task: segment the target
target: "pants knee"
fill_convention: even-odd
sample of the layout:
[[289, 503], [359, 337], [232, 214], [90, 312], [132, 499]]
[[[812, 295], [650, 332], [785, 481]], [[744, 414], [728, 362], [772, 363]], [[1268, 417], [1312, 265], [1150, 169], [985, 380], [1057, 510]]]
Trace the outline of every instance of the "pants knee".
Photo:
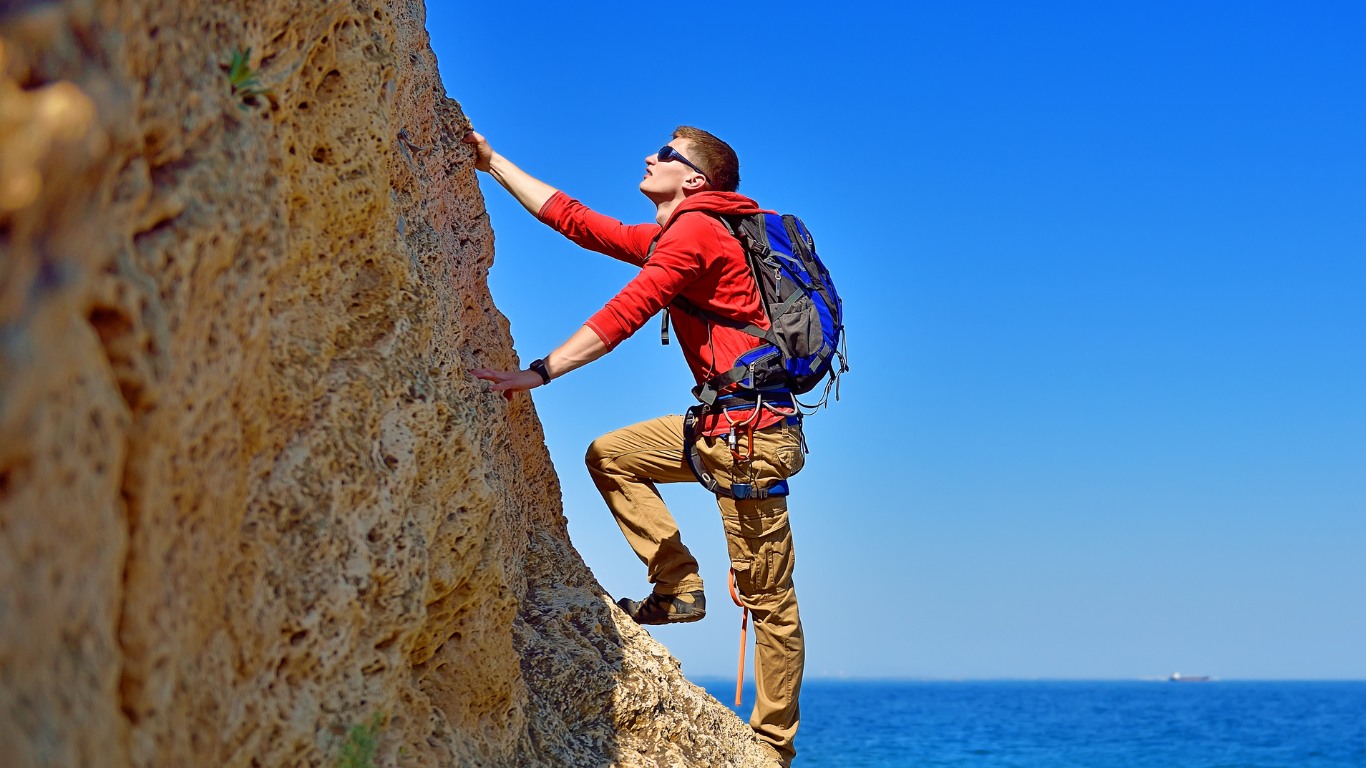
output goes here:
[[611, 460], [606, 449], [605, 441], [601, 436], [590, 443], [585, 453], [584, 460], [589, 470], [601, 472]]

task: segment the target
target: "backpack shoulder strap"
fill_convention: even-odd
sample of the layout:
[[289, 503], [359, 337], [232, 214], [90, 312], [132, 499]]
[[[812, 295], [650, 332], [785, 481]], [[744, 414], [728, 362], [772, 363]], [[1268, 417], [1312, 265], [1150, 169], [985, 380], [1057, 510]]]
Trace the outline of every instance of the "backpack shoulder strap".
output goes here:
[[746, 323], [720, 315], [714, 312], [698, 307], [682, 296], [678, 296], [671, 302], [670, 307], [679, 309], [694, 316], [700, 317], [713, 323], [744, 332], [761, 340], [778, 345], [780, 340], [770, 329], [763, 329], [752, 323]]
[[[783, 345], [776, 334], [770, 329], [763, 329], [754, 324], [741, 322], [698, 307], [680, 295], [675, 297], [661, 312], [660, 340], [662, 345], [669, 346], [669, 313], [674, 307], [694, 316], [701, 317], [713, 323], [739, 330], [782, 349]], [[755, 241], [755, 231], [767, 242], [763, 227], [757, 223], [755, 216], [746, 214], [729, 216], [710, 211], [700, 210], [683, 213], [704, 213], [719, 221], [731, 236], [738, 240], [748, 262], [751, 241]], [[645, 261], [652, 256], [663, 233], [663, 229], [650, 244]], [[796, 299], [790, 298], [789, 303]], [[781, 308], [786, 309], [786, 304]]]

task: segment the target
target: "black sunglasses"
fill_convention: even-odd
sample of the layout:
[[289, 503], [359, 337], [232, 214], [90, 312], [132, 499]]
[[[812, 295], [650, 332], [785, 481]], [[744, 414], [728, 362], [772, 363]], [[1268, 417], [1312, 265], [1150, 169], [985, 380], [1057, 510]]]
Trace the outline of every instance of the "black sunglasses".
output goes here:
[[678, 161], [699, 173], [710, 183], [708, 175], [699, 167], [690, 161], [675, 149], [669, 145], [665, 145], [657, 152], [657, 160], [663, 162], [674, 161]]

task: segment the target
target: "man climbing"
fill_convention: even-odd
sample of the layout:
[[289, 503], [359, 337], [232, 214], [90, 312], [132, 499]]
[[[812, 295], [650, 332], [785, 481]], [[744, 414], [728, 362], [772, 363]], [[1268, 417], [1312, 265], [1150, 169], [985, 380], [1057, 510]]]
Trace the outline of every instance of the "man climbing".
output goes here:
[[[492, 382], [491, 391], [508, 394], [541, 386], [604, 355], [666, 307], [686, 360], [699, 385], [726, 371], [759, 341], [742, 327], [769, 328], [759, 290], [741, 244], [718, 217], [762, 212], [752, 200], [735, 192], [739, 182], [739, 160], [729, 145], [703, 130], [680, 126], [669, 143], [648, 157], [639, 189], [656, 207], [655, 223], [628, 225], [594, 212], [562, 192], [530, 176], [493, 150], [483, 136], [472, 131], [464, 139], [476, 151], [476, 168], [490, 174], [532, 214], [579, 245], [640, 267], [640, 273], [560, 346], [522, 371], [475, 370], [473, 376]], [[793, 583], [794, 555], [783, 480], [800, 470], [805, 459], [800, 416], [789, 397], [758, 401], [725, 391], [729, 405], [706, 410], [697, 421], [695, 446], [705, 472], [727, 487], [750, 489], [748, 499], [717, 495], [737, 589], [753, 615], [756, 637], [756, 703], [749, 722], [779, 764], [790, 765], [799, 716], [798, 699], [804, 664], [804, 640]], [[617, 604], [639, 624], [683, 623], [702, 619], [706, 603], [698, 563], [681, 540], [679, 527], [661, 499], [655, 484], [695, 480], [684, 453], [684, 417], [673, 414], [610, 432], [594, 441], [585, 455], [589, 472], [629, 543], [645, 565], [653, 591], [641, 601], [622, 598]]]

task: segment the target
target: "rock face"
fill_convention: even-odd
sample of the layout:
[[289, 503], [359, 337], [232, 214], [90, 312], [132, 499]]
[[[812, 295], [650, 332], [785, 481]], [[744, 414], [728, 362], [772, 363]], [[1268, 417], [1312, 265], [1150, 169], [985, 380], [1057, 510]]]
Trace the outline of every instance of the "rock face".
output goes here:
[[[362, 764], [420, 766], [753, 765], [761, 758], [747, 726], [683, 678], [675, 660], [613, 607], [568, 541], [557, 482], [530, 399], [493, 397], [466, 376], [471, 367], [517, 365], [507, 325], [486, 290], [494, 243], [467, 148], [459, 143], [467, 120], [439, 83], [419, 1], [21, 0], [0, 5], [0, 746], [7, 766], [257, 766]], [[231, 70], [234, 53], [250, 50], [246, 69]]]

